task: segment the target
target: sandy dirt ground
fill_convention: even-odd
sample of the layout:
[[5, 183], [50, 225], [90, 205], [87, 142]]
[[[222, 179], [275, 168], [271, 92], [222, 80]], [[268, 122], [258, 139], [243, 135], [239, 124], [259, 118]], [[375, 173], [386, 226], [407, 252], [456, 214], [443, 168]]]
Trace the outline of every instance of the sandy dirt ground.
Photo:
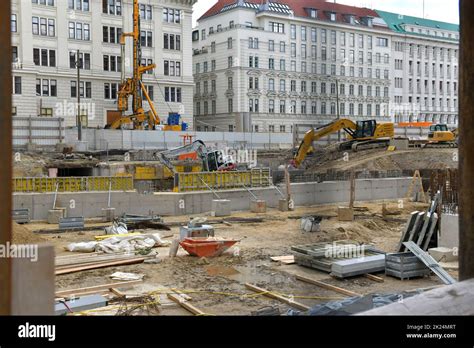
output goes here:
[[[214, 225], [216, 236], [235, 238], [241, 241], [221, 256], [204, 259], [190, 256], [180, 248], [177, 258], [168, 257], [169, 248], [157, 248], [161, 262], [157, 264], [142, 264], [107, 268], [57, 276], [56, 281], [58, 291], [111, 283], [110, 275], [117, 271], [145, 274], [144, 283], [128, 293], [141, 293], [167, 288], [178, 289], [189, 293], [192, 298], [192, 304], [206, 313], [213, 315], [248, 315], [260, 308], [272, 305], [277, 306], [284, 314], [291, 306], [255, 293], [247, 289], [244, 284], [251, 283], [273, 292], [294, 297], [295, 301], [311, 306], [337, 299], [343, 299], [345, 295], [296, 280], [294, 275], [302, 275], [341, 287], [363, 295], [374, 293], [392, 293], [441, 285], [441, 281], [435, 276], [403, 281], [380, 274], [385, 282], [379, 283], [362, 276], [341, 280], [333, 278], [326, 273], [296, 265], [286, 265], [271, 261], [271, 256], [291, 255], [291, 246], [348, 239], [373, 244], [379, 249], [388, 252], [393, 252], [399, 240], [404, 223], [411, 211], [426, 209], [426, 205], [415, 203], [406, 203], [403, 209], [399, 209], [398, 202], [386, 202], [388, 209], [396, 214], [385, 218], [381, 214], [382, 202], [358, 202], [356, 207], [365, 207], [357, 212], [355, 222], [339, 222], [336, 217], [337, 206], [331, 205], [297, 208], [293, 211], [285, 213], [271, 210], [264, 214], [236, 213], [232, 216], [249, 217], [262, 217], [266, 221], [262, 223], [234, 223], [230, 226], [223, 224]], [[103, 234], [103, 224], [97, 224], [97, 231], [42, 234], [40, 238], [53, 244], [58, 255], [71, 254], [63, 249], [68, 243], [93, 240], [94, 236]], [[299, 227], [300, 222], [298, 218], [305, 215], [320, 215], [325, 217], [321, 225], [321, 231], [314, 233], [302, 233]], [[186, 310], [166, 300], [166, 295], [161, 295], [160, 315], [191, 315]], [[171, 232], [161, 231], [168, 241], [179, 234], [179, 227], [173, 227]], [[189, 217], [165, 217], [165, 222], [187, 221]], [[24, 226], [30, 230], [44, 229], [47, 225], [42, 224], [30, 224]], [[457, 273], [452, 271], [452, 276], [457, 277]]]

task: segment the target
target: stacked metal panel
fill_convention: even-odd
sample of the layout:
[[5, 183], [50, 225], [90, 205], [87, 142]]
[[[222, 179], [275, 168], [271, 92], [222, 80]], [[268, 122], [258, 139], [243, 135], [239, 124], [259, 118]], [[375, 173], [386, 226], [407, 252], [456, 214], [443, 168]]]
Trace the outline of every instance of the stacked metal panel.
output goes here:
[[30, 221], [30, 213], [29, 209], [17, 209], [12, 211], [12, 218], [16, 223], [21, 224], [29, 223]]
[[65, 230], [69, 229], [84, 228], [84, 217], [70, 217], [68, 218], [60, 218], [59, 223], [59, 229], [63, 229]]
[[429, 208], [426, 212], [420, 212], [416, 211], [411, 214], [408, 220], [397, 247], [397, 252], [403, 252], [408, 250], [403, 244], [403, 243], [412, 241], [423, 250], [426, 251], [430, 247], [430, 243], [432, 243], [432, 239], [436, 237], [436, 232], [438, 229], [438, 215], [436, 212], [440, 203], [440, 192], [438, 191]]
[[370, 245], [361, 245], [356, 242], [350, 241], [339, 241], [332, 243], [319, 243], [310, 245], [294, 246], [291, 248], [297, 264], [329, 273], [335, 277], [344, 278], [358, 275], [383, 271], [385, 268], [385, 254]]
[[423, 277], [430, 274], [430, 269], [416, 257], [413, 253], [409, 252], [404, 252], [400, 253], [386, 254], [385, 271], [386, 275], [392, 276], [403, 280], [413, 278], [419, 277]]

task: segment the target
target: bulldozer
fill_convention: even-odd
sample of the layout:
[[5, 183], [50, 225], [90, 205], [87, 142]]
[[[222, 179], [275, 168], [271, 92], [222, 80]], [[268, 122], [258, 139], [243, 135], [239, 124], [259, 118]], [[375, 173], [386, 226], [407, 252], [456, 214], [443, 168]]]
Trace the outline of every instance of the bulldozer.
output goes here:
[[355, 151], [383, 147], [387, 147], [390, 141], [394, 136], [395, 132], [393, 123], [383, 123], [379, 124], [374, 120], [367, 120], [354, 122], [348, 119], [340, 119], [315, 129], [313, 128], [306, 133], [289, 167], [298, 168], [305, 159], [312, 148], [313, 142], [344, 129], [347, 134], [347, 140], [338, 145], [341, 151], [350, 150]]

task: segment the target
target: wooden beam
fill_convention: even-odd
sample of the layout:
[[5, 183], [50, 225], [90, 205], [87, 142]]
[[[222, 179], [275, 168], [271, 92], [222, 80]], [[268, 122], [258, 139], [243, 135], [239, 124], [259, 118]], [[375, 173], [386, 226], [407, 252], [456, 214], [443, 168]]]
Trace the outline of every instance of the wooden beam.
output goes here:
[[207, 314], [196, 307], [188, 303], [187, 302], [184, 298], [178, 295], [179, 294], [168, 293], [167, 296], [168, 298], [177, 303], [182, 307], [190, 312], [195, 315], [205, 315]]
[[[11, 1], [0, 1], [0, 42], [3, 52], [0, 56], [0, 99], [0, 156], [2, 165], [0, 169], [0, 199], [2, 203], [0, 205], [0, 244], [4, 246], [12, 241], [12, 184], [12, 139], [12, 73], [11, 28], [10, 23], [11, 5]], [[0, 315], [12, 315], [12, 259], [7, 257], [0, 257]], [[23, 81], [24, 89], [26, 81]]]
[[313, 279], [298, 275], [296, 275], [296, 279], [301, 281], [315, 285], [325, 289], [334, 291], [351, 297], [359, 297], [363, 295], [332, 285], [319, 281]]
[[99, 291], [103, 290], [108, 291], [112, 288], [129, 288], [142, 283], [142, 280], [135, 280], [129, 281], [119, 282], [101, 285], [74, 289], [58, 291], [56, 293], [56, 297], [62, 297], [70, 295], [80, 295], [84, 293], [90, 293], [95, 291]]
[[289, 305], [292, 307], [300, 309], [306, 311], [310, 309], [310, 307], [277, 294], [273, 293], [268, 290], [256, 286], [248, 283], [244, 285], [249, 289], [253, 291], [261, 293], [265, 296], [272, 298]]
[[474, 66], [472, 63], [474, 60], [474, 23], [472, 20], [472, 13], [474, 13], [474, 1], [470, 0], [460, 0], [460, 26], [461, 30], [460, 37], [460, 47], [459, 112], [459, 138], [460, 142], [459, 155], [460, 189], [459, 202], [459, 276], [460, 280], [465, 280], [474, 278], [474, 258], [472, 255], [474, 248], [474, 186], [472, 180], [474, 172], [474, 152], [472, 151], [474, 144], [474, 129], [472, 125], [474, 121]]
[[142, 263], [145, 261], [145, 258], [131, 258], [133, 259], [128, 259], [117, 261], [97, 263], [98, 264], [93, 264], [82, 266], [68, 268], [56, 270], [56, 275], [60, 275], [78, 272], [88, 270], [94, 269], [103, 268], [114, 266]]
[[370, 274], [365, 274], [364, 276], [369, 279], [377, 282], [382, 283], [384, 282], [384, 279], [380, 277]]

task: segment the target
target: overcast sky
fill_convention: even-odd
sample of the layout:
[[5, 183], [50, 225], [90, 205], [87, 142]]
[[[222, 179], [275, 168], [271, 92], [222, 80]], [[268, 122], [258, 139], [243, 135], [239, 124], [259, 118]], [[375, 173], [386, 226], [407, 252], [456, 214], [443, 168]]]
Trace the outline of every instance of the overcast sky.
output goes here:
[[[425, 4], [425, 18], [444, 21], [459, 24], [459, 0], [382, 0], [336, 0], [336, 2], [356, 6], [361, 6], [414, 16], [423, 17], [423, 1]], [[196, 24], [196, 20], [218, 1], [216, 0], [199, 0], [194, 7], [193, 22], [194, 27]]]

